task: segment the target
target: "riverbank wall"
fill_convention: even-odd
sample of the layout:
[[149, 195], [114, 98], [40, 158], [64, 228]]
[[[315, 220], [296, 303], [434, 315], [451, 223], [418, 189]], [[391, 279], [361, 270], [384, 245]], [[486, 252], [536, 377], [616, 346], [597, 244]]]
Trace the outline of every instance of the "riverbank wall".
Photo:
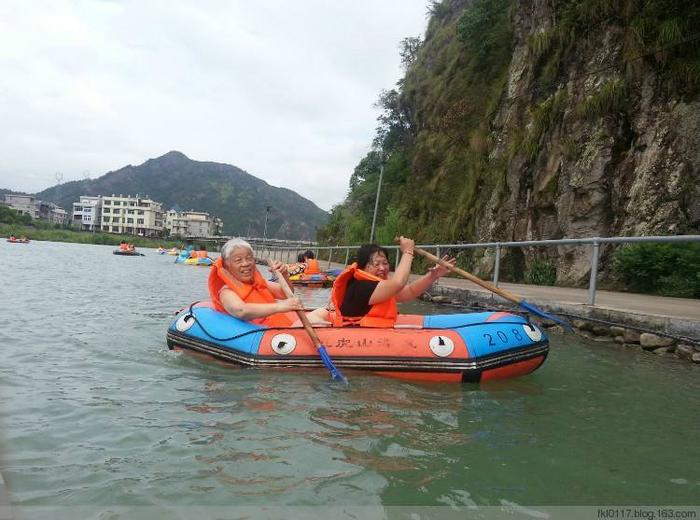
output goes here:
[[[660, 314], [650, 314], [582, 304], [559, 303], [529, 299], [527, 300], [547, 312], [566, 318], [572, 326], [576, 334], [601, 343], [620, 344], [630, 348], [639, 349], [661, 356], [674, 356], [689, 362], [700, 364], [700, 320]], [[517, 306], [493, 294], [466, 288], [447, 286], [436, 284], [422, 296], [424, 300], [439, 304], [485, 309], [518, 310]], [[562, 327], [534, 316], [533, 320], [551, 333], [565, 333]]]

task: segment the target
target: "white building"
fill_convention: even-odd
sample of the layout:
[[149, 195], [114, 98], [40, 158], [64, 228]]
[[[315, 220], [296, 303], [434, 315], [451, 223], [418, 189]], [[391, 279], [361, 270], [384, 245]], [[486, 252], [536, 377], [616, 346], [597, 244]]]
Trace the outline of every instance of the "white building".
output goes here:
[[79, 202], [73, 202], [72, 220], [73, 226], [85, 231], [96, 231], [100, 229], [101, 225], [101, 218], [102, 198], [99, 196], [81, 196]]
[[40, 208], [40, 202], [36, 200], [34, 196], [26, 195], [7, 194], [4, 196], [5, 204], [13, 209], [21, 213], [30, 215], [34, 219], [40, 218], [39, 212]]
[[102, 197], [102, 204], [100, 216], [101, 230], [112, 233], [129, 234], [144, 236], [159, 236], [164, 229], [164, 215], [161, 203], [154, 201], [150, 198], [116, 195]]
[[175, 210], [171, 209], [166, 214], [165, 228], [171, 236], [187, 236], [187, 223], [186, 219], [182, 218], [180, 213]]
[[214, 236], [221, 233], [223, 226], [223, 222], [220, 218], [212, 217], [206, 212], [187, 211], [181, 212], [171, 210], [167, 212], [165, 225], [170, 235], [197, 237], [205, 237]]
[[42, 202], [39, 203], [39, 218], [46, 220], [53, 224], [58, 224], [63, 225], [67, 223], [68, 215], [64, 209], [53, 203], [49, 202]]

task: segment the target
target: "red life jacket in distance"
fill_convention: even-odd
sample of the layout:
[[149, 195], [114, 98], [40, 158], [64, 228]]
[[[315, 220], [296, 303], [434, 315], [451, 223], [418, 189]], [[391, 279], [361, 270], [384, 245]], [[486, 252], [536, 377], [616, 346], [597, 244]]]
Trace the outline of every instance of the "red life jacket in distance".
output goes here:
[[307, 259], [305, 263], [306, 263], [306, 268], [304, 271], [305, 274], [319, 274], [321, 273], [320, 266], [318, 260], [314, 259]]

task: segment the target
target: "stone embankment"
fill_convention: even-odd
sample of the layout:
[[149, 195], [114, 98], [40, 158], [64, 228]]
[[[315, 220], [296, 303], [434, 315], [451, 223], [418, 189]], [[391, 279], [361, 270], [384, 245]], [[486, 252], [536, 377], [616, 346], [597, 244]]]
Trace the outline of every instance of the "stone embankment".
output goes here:
[[[700, 364], [700, 322], [686, 317], [665, 316], [661, 314], [646, 314], [637, 312], [578, 304], [570, 304], [537, 301], [531, 297], [527, 300], [544, 310], [567, 318], [577, 334], [597, 342], [623, 345], [632, 349], [638, 349], [661, 356], [673, 356], [686, 361]], [[422, 298], [433, 303], [482, 308], [512, 310], [514, 305], [488, 293], [461, 288], [436, 285]], [[563, 328], [550, 322], [532, 318], [536, 323], [552, 333], [564, 333]]]

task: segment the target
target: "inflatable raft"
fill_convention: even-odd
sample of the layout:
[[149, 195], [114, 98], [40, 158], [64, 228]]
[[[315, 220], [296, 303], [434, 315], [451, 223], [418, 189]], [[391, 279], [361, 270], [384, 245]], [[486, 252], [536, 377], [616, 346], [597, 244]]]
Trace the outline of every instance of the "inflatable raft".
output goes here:
[[130, 251], [114, 250], [113, 253], [114, 255], [129, 256], [145, 256], [144, 254], [134, 251]]
[[[476, 382], [516, 377], [535, 371], [545, 360], [549, 349], [547, 336], [538, 328], [519, 315], [502, 312], [476, 312], [478, 313], [422, 316], [416, 315], [401, 315], [393, 328], [340, 327], [319, 327], [315, 329], [336, 366], [342, 371], [357, 369], [408, 380], [454, 382]], [[167, 347], [193, 350], [229, 362], [248, 367], [265, 368], [302, 368], [317, 367], [325, 370], [317, 352], [303, 328], [270, 328], [242, 321], [217, 311], [209, 301], [196, 303], [179, 312], [167, 330]]]
[[289, 277], [290, 282], [294, 285], [312, 287], [328, 287], [332, 285], [335, 278], [334, 276], [330, 276], [324, 273], [318, 274], [303, 274], [293, 275]]
[[5, 240], [10, 243], [25, 244], [27, 244], [31, 241], [28, 239], [23, 239], [25, 240], [19, 239], [14, 239], [16, 240], [9, 239]]
[[179, 263], [187, 265], [202, 266], [210, 266], [213, 264], [213, 260], [209, 257], [201, 258], [188, 258], [184, 259], [182, 256], [178, 256], [175, 261], [175, 263]]

